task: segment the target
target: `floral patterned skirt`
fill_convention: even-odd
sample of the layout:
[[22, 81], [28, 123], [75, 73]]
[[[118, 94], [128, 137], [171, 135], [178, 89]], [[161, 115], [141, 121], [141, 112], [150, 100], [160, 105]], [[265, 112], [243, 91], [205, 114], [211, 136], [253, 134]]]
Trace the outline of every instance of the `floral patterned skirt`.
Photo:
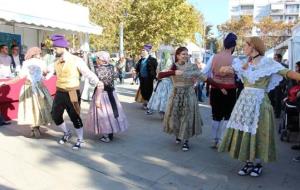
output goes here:
[[200, 114], [197, 98], [193, 87], [174, 87], [167, 107], [163, 122], [164, 126], [164, 130], [166, 133], [173, 134], [180, 139], [186, 140], [192, 137], [201, 133], [203, 124]]

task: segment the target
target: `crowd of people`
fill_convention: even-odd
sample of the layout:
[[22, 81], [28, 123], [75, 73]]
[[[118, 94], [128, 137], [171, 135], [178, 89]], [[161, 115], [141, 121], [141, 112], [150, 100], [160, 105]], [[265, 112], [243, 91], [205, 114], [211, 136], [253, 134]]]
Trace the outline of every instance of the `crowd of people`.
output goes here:
[[[265, 47], [263, 41], [257, 37], [247, 37], [244, 46], [244, 53], [250, 58], [244, 63], [233, 55], [238, 37], [230, 32], [223, 41], [223, 50], [211, 57], [209, 61], [205, 66], [198, 60], [195, 64], [191, 63], [187, 47], [177, 47], [173, 60], [170, 52], [164, 51], [159, 61], [151, 55], [152, 46], [148, 43], [141, 48], [141, 57], [132, 71], [133, 75], [133, 83], [139, 82], [139, 88], [136, 95], [136, 101], [141, 102], [148, 116], [156, 112], [160, 114], [164, 133], [174, 135], [174, 143], [181, 145], [182, 152], [191, 150], [190, 139], [202, 133], [203, 122], [197, 101], [202, 101], [202, 90], [205, 82], [209, 86], [210, 98], [209, 102], [212, 108], [212, 120], [211, 131], [212, 147], [220, 152], [227, 152], [233, 158], [246, 163], [237, 173], [242, 176], [249, 175], [255, 177], [261, 176], [262, 170], [262, 162], [266, 163], [276, 161], [275, 130], [276, 102], [272, 106], [269, 96], [276, 91], [276, 87], [283, 84], [283, 78], [300, 81], [300, 74], [288, 69], [279, 62], [265, 56]], [[107, 143], [111, 141], [116, 133], [123, 132], [128, 128], [127, 118], [115, 91], [114, 81], [117, 71], [120, 84], [124, 83], [126, 60], [123, 56], [116, 65], [110, 64], [110, 53], [103, 51], [95, 53], [95, 61], [90, 67], [79, 57], [71, 54], [68, 50], [68, 42], [63, 35], [56, 34], [51, 36], [55, 58], [53, 66], [53, 71], [57, 77], [56, 86], [56, 93], [53, 100], [42, 82], [50, 71], [46, 64], [41, 58], [41, 49], [37, 47], [30, 48], [26, 53], [24, 59], [17, 55], [18, 47], [12, 47], [13, 56], [8, 56], [7, 46], [1, 46], [1, 78], [11, 77], [12, 70], [17, 71], [17, 76], [12, 79], [0, 83], [0, 86], [12, 84], [22, 79], [26, 79], [19, 96], [18, 124], [31, 126], [31, 136], [36, 137], [41, 135], [40, 126], [46, 126], [53, 123], [64, 132], [58, 144], [66, 144], [72, 136], [71, 131], [65, 122], [63, 116], [65, 109], [76, 131], [77, 140], [72, 148], [79, 151], [84, 142], [83, 126], [99, 135], [99, 140]], [[93, 88], [92, 97], [85, 127], [83, 123], [80, 112], [81, 95], [80, 90], [80, 79], [82, 75]], [[0, 124], [10, 124], [3, 120], [0, 115]]]
[[[265, 57], [265, 47], [263, 41], [258, 37], [251, 37], [247, 39], [244, 45], [244, 52], [249, 58], [247, 62], [243, 63], [238, 59], [233, 57], [236, 44], [237, 36], [230, 32], [223, 41], [224, 49], [212, 57], [204, 68], [199, 64], [190, 64], [188, 50], [184, 47], [179, 47], [175, 53], [175, 62], [165, 70], [158, 66], [156, 72], [158, 81], [154, 90], [147, 85], [141, 84], [136, 96], [137, 102], [142, 102], [147, 114], [151, 114], [154, 110], [163, 114], [163, 120], [164, 132], [175, 135], [175, 144], [182, 144], [182, 150], [187, 152], [190, 148], [189, 141], [191, 137], [201, 134], [202, 122], [201, 115], [199, 111], [197, 97], [193, 87], [196, 86], [198, 94], [202, 94], [201, 81], [205, 81], [210, 88], [210, 98], [209, 102], [212, 107], [212, 116], [211, 137], [213, 141], [211, 147], [221, 152], [227, 152], [234, 158], [246, 163], [238, 172], [239, 175], [250, 175], [254, 177], [260, 176], [262, 172], [262, 162], [268, 163], [276, 160], [275, 133], [276, 122], [272, 104], [267, 94], [278, 93], [275, 88], [284, 82], [284, 79], [290, 79], [299, 80], [300, 74], [288, 69], [277, 60]], [[149, 47], [145, 46], [142, 51], [142, 58], [139, 63], [148, 63]], [[153, 70], [153, 61], [149, 62], [148, 69], [148, 76], [155, 76], [150, 74]], [[136, 71], [141, 80], [145, 80], [141, 70]], [[172, 83], [168, 85], [164, 84], [166, 79], [171, 79]], [[162, 96], [168, 97], [166, 102]], [[166, 62], [163, 58], [161, 64]], [[144, 56], [146, 50], [148, 53]]]

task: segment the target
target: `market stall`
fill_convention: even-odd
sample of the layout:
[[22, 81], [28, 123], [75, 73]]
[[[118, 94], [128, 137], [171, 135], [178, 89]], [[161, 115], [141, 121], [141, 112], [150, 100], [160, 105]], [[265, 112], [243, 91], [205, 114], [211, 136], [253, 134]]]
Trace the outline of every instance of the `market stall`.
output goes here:
[[[24, 1], [16, 0], [0, 0], [0, 44], [4, 44], [10, 47], [14, 44], [19, 46], [24, 55], [27, 49], [34, 46], [41, 47], [41, 43], [45, 41], [51, 34], [59, 34], [75, 36], [79, 37], [80, 49], [84, 51], [89, 51], [89, 34], [101, 35], [102, 31], [102, 27], [96, 25], [90, 22], [89, 8], [62, 0], [28, 0]], [[17, 118], [18, 110], [18, 100], [21, 87], [24, 83], [24, 79], [14, 84], [0, 87], [0, 112], [8, 120]], [[55, 84], [56, 78], [54, 77], [44, 81], [44, 85], [49, 89], [51, 95], [55, 94], [56, 85]], [[6, 80], [8, 79], [0, 79], [0, 81]], [[70, 43], [71, 47], [75, 44]]]

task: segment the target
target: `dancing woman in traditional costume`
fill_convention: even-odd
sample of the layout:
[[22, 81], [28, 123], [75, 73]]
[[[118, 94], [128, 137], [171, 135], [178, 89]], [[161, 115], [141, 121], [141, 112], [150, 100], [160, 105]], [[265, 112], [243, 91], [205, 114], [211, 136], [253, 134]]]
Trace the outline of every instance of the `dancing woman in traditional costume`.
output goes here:
[[97, 60], [97, 64], [95, 68], [95, 72], [99, 79], [100, 83], [96, 89], [93, 98], [92, 103], [90, 107], [86, 125], [88, 129], [92, 129], [96, 134], [100, 134], [101, 136], [100, 140], [103, 142], [110, 142], [113, 138], [113, 134], [125, 131], [127, 128], [127, 119], [125, 115], [122, 107], [115, 92], [114, 85], [114, 69], [113, 65], [109, 64], [110, 56], [108, 52], [102, 51], [96, 54]]
[[267, 92], [273, 89], [279, 84], [283, 77], [298, 80], [300, 80], [300, 74], [289, 70], [284, 67], [279, 63], [274, 61], [270, 58], [264, 57], [265, 49], [263, 41], [257, 37], [251, 37], [246, 40], [244, 47], [245, 54], [250, 57], [249, 61], [245, 64], [235, 64], [231, 66], [226, 66], [221, 68], [220, 71], [224, 73], [235, 73], [242, 79], [245, 88], [242, 91], [235, 105], [230, 118], [227, 124], [227, 128], [222, 142], [219, 148], [219, 152], [228, 152], [234, 158], [246, 162], [245, 166], [237, 173], [240, 175], [250, 175], [255, 177], [260, 175], [262, 171], [262, 166], [261, 161], [267, 162], [276, 161], [275, 136], [275, 128], [276, 124], [273, 109], [270, 103]]
[[27, 52], [25, 56], [25, 61], [23, 62], [23, 66], [20, 72], [18, 77], [10, 81], [5, 82], [5, 84], [9, 84], [17, 82], [21, 79], [26, 78], [25, 83], [22, 87], [19, 97], [18, 122], [19, 125], [30, 125], [32, 129], [31, 134], [32, 137], [38, 137], [41, 135], [40, 130], [40, 126], [49, 124], [52, 122], [51, 115], [52, 98], [47, 89], [43, 84], [42, 81], [44, 77], [47, 73], [47, 68], [45, 62], [41, 58], [41, 50], [37, 47], [31, 47]]
[[[158, 112], [163, 116], [166, 110], [167, 104], [172, 91], [173, 85], [170, 77], [166, 77], [158, 81], [150, 99], [148, 105], [148, 109], [147, 114], [152, 114], [153, 110]], [[157, 68], [157, 73], [162, 72], [160, 71], [165, 71], [171, 68], [172, 64], [172, 60], [171, 56], [169, 52], [165, 51], [162, 55], [162, 59]]]
[[[188, 62], [189, 55], [188, 54], [188, 49], [185, 47], [180, 47], [176, 50], [175, 57], [175, 63], [169, 71], [160, 72], [158, 76], [159, 79], [171, 76], [173, 84], [173, 90], [171, 94], [164, 118], [163, 123], [165, 132], [176, 136], [176, 143], [179, 144], [183, 141], [182, 150], [188, 152], [189, 148], [188, 140], [192, 137], [200, 134], [203, 123], [201, 117], [197, 98], [193, 87], [195, 82], [199, 79], [203, 81], [207, 81], [207, 78], [200, 71], [196, 64], [192, 64]], [[209, 79], [209, 82], [214, 82]]]

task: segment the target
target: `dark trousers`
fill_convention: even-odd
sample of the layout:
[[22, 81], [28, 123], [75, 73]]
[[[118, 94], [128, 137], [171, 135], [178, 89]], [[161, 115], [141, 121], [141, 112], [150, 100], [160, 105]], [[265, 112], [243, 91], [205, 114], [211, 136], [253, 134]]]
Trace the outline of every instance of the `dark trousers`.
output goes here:
[[280, 86], [277, 86], [276, 88], [269, 92], [269, 94], [268, 94], [272, 105], [274, 110], [275, 115], [276, 117], [280, 117], [280, 115], [282, 107], [282, 101], [284, 97], [284, 95]]
[[124, 83], [123, 82], [125, 76], [125, 73], [122, 71], [118, 71], [118, 76], [120, 83]]
[[[56, 125], [59, 125], [63, 123], [64, 122], [63, 118], [63, 114], [65, 110], [66, 110], [73, 124], [76, 129], [83, 127], [83, 124], [79, 114], [78, 115], [70, 99], [68, 92], [65, 92], [57, 91], [53, 103], [51, 113], [52, 118]], [[81, 91], [77, 90], [78, 101], [80, 104], [80, 92]]]
[[5, 122], [4, 118], [2, 116], [0, 112], [0, 126]]
[[141, 94], [144, 100], [149, 101], [151, 97], [153, 90], [153, 79], [141, 77], [139, 78], [140, 80], [140, 84]]
[[199, 82], [197, 85], [197, 91], [198, 101], [202, 102], [203, 101], [202, 98], [202, 93], [203, 95], [202, 89], [203, 91], [204, 84]]
[[236, 89], [227, 89], [227, 95], [224, 95], [221, 91], [220, 89], [212, 88], [211, 87], [210, 96], [210, 103], [212, 108], [212, 112], [213, 120], [218, 121], [225, 120], [229, 120], [231, 113], [236, 102]]

